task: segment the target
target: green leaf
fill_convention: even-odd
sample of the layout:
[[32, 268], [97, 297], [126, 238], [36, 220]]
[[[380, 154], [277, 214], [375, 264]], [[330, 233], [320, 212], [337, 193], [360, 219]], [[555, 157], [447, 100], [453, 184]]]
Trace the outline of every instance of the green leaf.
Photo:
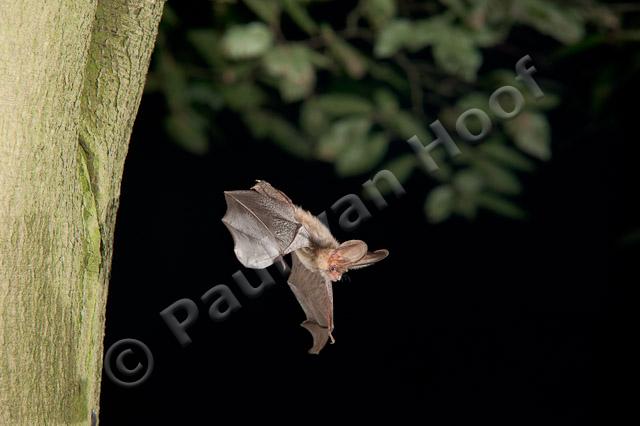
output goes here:
[[276, 79], [283, 100], [290, 102], [299, 100], [308, 96], [312, 91], [315, 84], [315, 71], [310, 59], [309, 49], [302, 45], [282, 45], [271, 49], [263, 58], [263, 64], [267, 73]]
[[481, 144], [478, 150], [481, 154], [483, 154], [490, 159], [517, 170], [529, 172], [533, 171], [535, 167], [534, 163], [515, 149], [497, 142], [487, 140]]
[[389, 20], [395, 16], [396, 12], [396, 7], [395, 0], [361, 0], [359, 6], [365, 18], [366, 18], [373, 28], [382, 28]]
[[318, 96], [316, 99], [316, 103], [317, 107], [322, 109], [326, 114], [337, 117], [346, 115], [361, 114], [370, 114], [373, 110], [373, 105], [366, 99], [355, 95], [347, 94], [333, 93]]
[[393, 55], [409, 43], [413, 36], [413, 28], [410, 21], [402, 19], [397, 19], [390, 22], [385, 26], [377, 37], [374, 49], [374, 53], [376, 57], [383, 58], [389, 57]]
[[[408, 154], [403, 154], [386, 163], [382, 168], [388, 170], [397, 178], [400, 183], [405, 183], [410, 177], [418, 166], [418, 161], [415, 154], [406, 153]], [[381, 192], [385, 192], [384, 188], [380, 188]]]
[[328, 45], [331, 53], [344, 67], [350, 77], [357, 79], [363, 78], [367, 70], [367, 62], [364, 56], [359, 51], [337, 35], [335, 33], [330, 27], [326, 25], [322, 27], [322, 34]]
[[222, 82], [222, 84], [236, 84], [241, 81], [251, 80], [255, 79], [256, 65], [254, 61], [236, 61], [234, 62], [226, 62], [219, 72]]
[[[516, 86], [518, 84], [515, 80], [516, 75], [512, 70], [508, 69], [497, 69], [489, 72], [484, 78], [484, 80], [489, 87], [496, 88], [507, 85]], [[525, 87], [521, 85], [520, 90], [522, 91]]]
[[319, 137], [326, 132], [330, 125], [330, 120], [326, 113], [317, 105], [317, 101], [314, 99], [309, 99], [303, 103], [300, 113], [300, 126], [307, 134], [315, 138]]
[[302, 6], [298, 0], [281, 0], [284, 8], [287, 13], [294, 22], [302, 29], [309, 34], [313, 34], [317, 31], [318, 27], [315, 21], [311, 17], [308, 13], [304, 6]]
[[161, 51], [158, 60], [158, 69], [157, 73], [161, 87], [162, 86], [170, 111], [179, 111], [189, 107], [190, 101], [188, 94], [188, 84], [187, 77], [183, 68], [179, 66], [172, 56], [167, 51]]
[[[472, 92], [459, 99], [454, 110], [455, 111], [447, 111], [443, 115], [446, 119], [445, 123], [451, 126], [455, 126], [460, 115], [466, 111], [472, 109], [478, 109], [486, 113], [492, 120], [493, 114], [489, 107], [489, 97], [483, 93], [479, 92]], [[465, 125], [472, 134], [479, 134], [483, 131], [482, 122], [477, 116], [471, 115], [466, 118]]]
[[399, 104], [397, 99], [394, 93], [388, 90], [384, 89], [379, 89], [374, 92], [374, 98], [377, 108], [381, 113], [389, 115], [390, 114], [395, 114], [399, 109]]
[[515, 20], [530, 25], [542, 33], [550, 36], [565, 44], [571, 44], [580, 41], [583, 37], [585, 32], [584, 21], [580, 13], [569, 5], [546, 0], [521, 0], [513, 3], [513, 16]]
[[513, 195], [520, 193], [522, 188], [519, 179], [512, 172], [497, 165], [490, 161], [480, 158], [475, 158], [473, 163], [477, 170], [481, 172], [484, 181], [487, 186], [498, 192]]
[[429, 221], [433, 223], [439, 223], [449, 218], [453, 211], [455, 199], [455, 192], [451, 186], [447, 185], [442, 185], [433, 189], [428, 195], [425, 204], [425, 210]]
[[[452, 176], [454, 173], [452, 165], [464, 152], [464, 150], [462, 154], [452, 158], [444, 148], [440, 148], [430, 152], [431, 156], [439, 168], [435, 171], [429, 171], [428, 175], [433, 178], [440, 182], [446, 183], [451, 182]], [[424, 145], [428, 145], [428, 142], [426, 143], [422, 140]]]
[[441, 3], [445, 5], [449, 9], [458, 16], [462, 18], [466, 16], [467, 12], [467, 8], [465, 4], [464, 0], [440, 0]]
[[493, 194], [485, 193], [478, 194], [477, 200], [479, 205], [484, 208], [509, 218], [521, 220], [526, 218], [527, 216], [526, 212], [513, 203]]
[[529, 91], [524, 91], [524, 97], [527, 108], [541, 110], [548, 110], [553, 109], [560, 104], [560, 97], [545, 90], [544, 96], [537, 98], [531, 95]]
[[412, 33], [410, 38], [407, 42], [407, 46], [413, 51], [417, 51], [424, 48], [438, 43], [445, 42], [451, 32], [455, 30], [451, 25], [448, 18], [444, 16], [436, 16], [434, 17], [415, 21], [413, 25]]
[[199, 29], [195, 30], [192, 30], [187, 33], [187, 38], [194, 47], [210, 66], [218, 66], [222, 64], [223, 56], [223, 51], [220, 47], [220, 37], [213, 30], [203, 29]]
[[425, 128], [422, 122], [410, 113], [406, 111], [400, 110], [396, 112], [382, 117], [381, 116], [382, 124], [403, 139], [409, 139], [414, 136], [416, 136], [425, 144], [432, 139], [432, 138]]
[[472, 39], [462, 31], [451, 31], [448, 35], [441, 40], [434, 46], [433, 53], [436, 64], [444, 71], [459, 77], [466, 81], [475, 81], [477, 72], [482, 63], [482, 57], [479, 51], [474, 44]]
[[335, 64], [332, 59], [322, 53], [313, 50], [309, 50], [308, 53], [310, 62], [316, 67], [325, 69], [330, 68]]
[[520, 91], [524, 98], [524, 104], [527, 109], [546, 110], [555, 108], [560, 102], [559, 96], [551, 92], [546, 88], [544, 88], [544, 94], [542, 97], [536, 98], [526, 86], [521, 81], [516, 81], [514, 72], [510, 70], [499, 69], [489, 73], [486, 79], [483, 79], [489, 87], [496, 88], [503, 86], [513, 86]]
[[506, 26], [502, 28], [492, 28], [484, 27], [481, 29], [470, 31], [467, 32], [468, 36], [472, 39], [475, 44], [480, 47], [491, 47], [496, 45], [504, 41], [507, 37], [509, 33], [509, 28]]
[[244, 114], [244, 119], [254, 136], [260, 138], [269, 138], [286, 151], [301, 158], [308, 158], [311, 153], [311, 146], [301, 133], [285, 119], [271, 112], [264, 110], [255, 110]]
[[266, 100], [267, 96], [257, 85], [251, 82], [242, 82], [235, 84], [222, 86], [219, 90], [220, 90], [227, 106], [234, 111], [242, 111], [255, 109], [257, 107], [262, 105]]
[[188, 151], [194, 154], [202, 155], [208, 151], [207, 125], [207, 121], [193, 110], [189, 110], [178, 113], [169, 115], [165, 123], [167, 131], [171, 138]]
[[551, 159], [550, 136], [550, 129], [549, 124], [545, 116], [539, 113], [525, 111], [513, 119], [504, 123], [505, 129], [514, 141], [517, 147], [526, 153], [541, 160], [545, 161]]
[[350, 141], [337, 157], [336, 162], [336, 170], [340, 176], [351, 176], [363, 173], [370, 170], [379, 163], [386, 153], [388, 145], [388, 140], [383, 133], [376, 133], [364, 138]]
[[328, 133], [322, 136], [318, 142], [317, 157], [324, 160], [332, 161], [338, 157], [349, 143], [363, 140], [369, 131], [372, 125], [371, 120], [365, 117], [349, 117], [337, 121], [332, 125]]
[[375, 79], [387, 84], [391, 87], [402, 92], [408, 90], [409, 86], [405, 76], [395, 71], [395, 69], [388, 65], [376, 60], [367, 60], [367, 67], [371, 76]]
[[246, 25], [238, 25], [230, 27], [226, 32], [222, 40], [222, 45], [225, 52], [231, 59], [246, 59], [258, 57], [269, 50], [273, 41], [273, 36], [270, 30], [264, 23], [258, 22], [254, 22]]
[[275, 26], [278, 22], [280, 14], [280, 4], [279, 0], [244, 0], [244, 2], [247, 6], [253, 12], [263, 20], [268, 23]]
[[458, 193], [456, 198], [454, 202], [454, 206], [453, 208], [454, 212], [468, 219], [468, 220], [472, 220], [476, 217], [478, 208], [477, 197], [478, 194], [471, 195]]
[[466, 169], [462, 170], [455, 175], [452, 183], [454, 187], [458, 192], [467, 196], [474, 196], [482, 189], [483, 185], [483, 179], [481, 175], [476, 171], [472, 169]]
[[469, 109], [476, 108], [480, 109], [484, 111], [488, 114], [490, 114], [489, 105], [489, 97], [485, 93], [479, 92], [472, 92], [459, 99], [456, 103], [457, 109], [461, 112], [465, 111]]
[[488, 47], [493, 46], [505, 40], [508, 35], [511, 25], [511, 19], [508, 19], [508, 11], [511, 6], [509, 2], [498, 0], [480, 0], [474, 1], [467, 14], [463, 17], [470, 36], [479, 47]]
[[208, 106], [214, 110], [220, 110], [224, 104], [224, 98], [219, 91], [215, 90], [211, 84], [203, 83], [193, 83], [188, 88], [188, 96], [192, 102]]

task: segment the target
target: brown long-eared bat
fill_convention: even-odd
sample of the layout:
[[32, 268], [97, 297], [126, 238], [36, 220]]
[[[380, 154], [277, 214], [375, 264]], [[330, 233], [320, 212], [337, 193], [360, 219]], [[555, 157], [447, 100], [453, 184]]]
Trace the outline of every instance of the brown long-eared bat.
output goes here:
[[250, 190], [230, 191], [225, 192], [227, 210], [222, 220], [231, 233], [235, 244], [234, 251], [239, 261], [246, 267], [260, 269], [268, 267], [288, 253], [292, 253], [292, 266], [288, 283], [308, 318], [301, 325], [313, 335], [313, 346], [308, 353], [318, 354], [330, 338], [333, 344], [333, 301], [332, 282], [338, 281], [347, 270], [362, 268], [373, 264], [387, 257], [388, 251], [383, 249], [369, 252], [366, 243], [360, 240], [351, 240], [339, 243], [324, 224], [312, 214], [295, 205], [285, 194], [264, 181], [258, 181]]

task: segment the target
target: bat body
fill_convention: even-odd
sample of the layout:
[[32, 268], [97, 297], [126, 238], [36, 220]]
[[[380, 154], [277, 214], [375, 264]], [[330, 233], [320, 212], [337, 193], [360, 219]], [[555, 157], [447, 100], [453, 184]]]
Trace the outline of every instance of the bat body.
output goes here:
[[312, 334], [314, 342], [309, 352], [317, 355], [329, 339], [333, 344], [333, 301], [332, 282], [338, 281], [347, 270], [365, 267], [384, 259], [388, 254], [387, 250], [368, 251], [367, 244], [359, 240], [351, 240], [341, 243], [336, 240], [326, 226], [312, 214], [297, 206], [283, 193], [264, 181], [259, 181], [248, 191], [226, 191], [227, 212], [222, 220], [232, 235], [235, 244], [234, 251], [239, 261], [245, 266], [251, 268], [266, 268], [285, 255], [292, 252], [292, 267], [288, 283], [308, 319], [301, 324]]

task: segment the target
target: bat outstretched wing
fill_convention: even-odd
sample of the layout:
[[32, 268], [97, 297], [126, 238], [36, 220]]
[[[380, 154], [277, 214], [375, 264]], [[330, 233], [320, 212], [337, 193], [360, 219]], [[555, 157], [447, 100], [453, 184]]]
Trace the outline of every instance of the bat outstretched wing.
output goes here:
[[232, 235], [234, 242], [234, 251], [239, 261], [246, 267], [257, 269], [265, 268], [273, 264], [275, 260], [293, 251], [310, 245], [308, 232], [294, 217], [294, 206], [290, 199], [283, 193], [264, 181], [259, 181], [251, 190], [228, 191], [224, 193], [227, 206], [227, 210], [222, 220]]
[[307, 320], [300, 324], [309, 331], [313, 338], [313, 346], [308, 352], [312, 354], [318, 354], [330, 338], [333, 344], [333, 338], [331, 334], [333, 327], [333, 301], [332, 284], [319, 273], [307, 269], [299, 259], [295, 251], [292, 255], [292, 267], [290, 275], [288, 279], [288, 283], [296, 298], [306, 314]]

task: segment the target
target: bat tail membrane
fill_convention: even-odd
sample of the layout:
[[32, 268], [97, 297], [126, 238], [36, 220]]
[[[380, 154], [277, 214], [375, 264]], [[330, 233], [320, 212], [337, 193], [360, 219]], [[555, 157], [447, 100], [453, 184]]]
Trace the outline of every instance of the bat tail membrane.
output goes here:
[[329, 328], [323, 327], [313, 321], [307, 320], [302, 323], [301, 326], [308, 330], [312, 334], [313, 340], [313, 344], [312, 348], [308, 352], [311, 354], [319, 354], [320, 350], [324, 347], [330, 338], [332, 344], [335, 343], [335, 339], [333, 337]]

